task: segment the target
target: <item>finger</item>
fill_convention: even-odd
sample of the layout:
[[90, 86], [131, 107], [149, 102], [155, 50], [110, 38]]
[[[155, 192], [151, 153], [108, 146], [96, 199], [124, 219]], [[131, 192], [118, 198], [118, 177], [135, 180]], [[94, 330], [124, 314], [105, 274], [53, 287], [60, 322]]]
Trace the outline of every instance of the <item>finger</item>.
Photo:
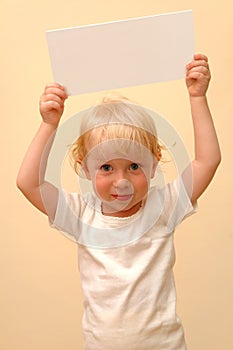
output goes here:
[[196, 53], [195, 55], [194, 53], [194, 60], [203, 60], [207, 62], [208, 62], [208, 57], [205, 55], [200, 53]]
[[208, 68], [203, 66], [197, 66], [195, 67], [190, 68], [192, 69], [187, 70], [186, 76], [187, 75], [194, 73], [192, 72], [197, 72], [203, 74], [205, 76], [210, 76], [210, 72]]
[[66, 93], [61, 90], [54, 88], [47, 88], [47, 89], [41, 96], [41, 101], [47, 101], [52, 100], [56, 101], [60, 103], [64, 103], [64, 102], [67, 98], [68, 97]]
[[48, 89], [50, 87], [54, 87], [62, 89], [60, 90], [65, 90], [65, 87], [62, 85], [58, 83], [55, 82], [51, 82], [49, 83], [45, 86], [45, 90], [48, 86]]
[[56, 91], [60, 93], [66, 94], [67, 95], [65, 88], [57, 84], [58, 85], [54, 84], [47, 84], [44, 90], [44, 92], [48, 92], [46, 91], [52, 90]]
[[43, 109], [43, 110], [45, 113], [50, 111], [53, 110], [61, 111], [62, 110], [64, 106], [60, 105], [58, 102], [54, 101], [44, 101], [46, 102], [41, 102], [40, 104], [40, 108]]
[[208, 82], [210, 80], [210, 76], [204, 75], [203, 73], [196, 71], [194, 71], [190, 73], [186, 76], [186, 80], [190, 81], [191, 80], [197, 80], [201, 81], [205, 82], [204, 81]]
[[48, 94], [43, 94], [41, 97], [41, 102], [46, 102], [53, 101], [59, 103], [60, 105], [64, 105], [64, 99], [57, 95], [53, 93], [49, 94], [51, 93], [46, 93]]
[[195, 60], [193, 61], [188, 64], [187, 64], [186, 68], [189, 70], [195, 67], [204, 67], [208, 69], [209, 69], [209, 65], [207, 61], [203, 60]]
[[47, 84], [44, 90], [44, 93], [53, 93], [58, 95], [62, 97], [63, 98], [67, 98], [68, 96], [68, 95], [66, 91], [65, 87], [64, 87], [61, 85], [57, 83], [51, 83]]

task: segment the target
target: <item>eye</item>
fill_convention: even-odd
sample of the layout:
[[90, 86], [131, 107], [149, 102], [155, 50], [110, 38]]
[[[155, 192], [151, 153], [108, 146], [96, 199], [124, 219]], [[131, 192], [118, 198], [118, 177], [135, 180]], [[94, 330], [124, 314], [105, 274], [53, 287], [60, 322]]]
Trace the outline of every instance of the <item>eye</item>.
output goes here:
[[109, 172], [113, 170], [112, 166], [108, 164], [105, 164], [101, 166], [100, 169], [101, 170], [105, 172]]
[[133, 163], [130, 165], [130, 169], [135, 171], [139, 169], [140, 168], [139, 164], [135, 163]]

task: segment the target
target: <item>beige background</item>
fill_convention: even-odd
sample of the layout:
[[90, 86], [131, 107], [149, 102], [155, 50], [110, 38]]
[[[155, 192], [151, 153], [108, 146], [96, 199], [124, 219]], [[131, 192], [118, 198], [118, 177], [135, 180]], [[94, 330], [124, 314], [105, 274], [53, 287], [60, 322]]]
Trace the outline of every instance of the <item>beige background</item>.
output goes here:
[[[15, 178], [24, 153], [40, 122], [38, 110], [38, 100], [45, 84], [53, 79], [50, 65], [45, 36], [47, 30], [189, 9], [194, 9], [196, 51], [206, 53], [209, 57], [212, 73], [212, 81], [208, 96], [220, 140], [223, 156], [223, 161], [213, 182], [199, 202], [199, 213], [185, 222], [178, 228], [176, 236], [177, 262], [175, 268], [178, 296], [178, 311], [183, 321], [189, 350], [233, 350], [232, 326], [233, 322], [233, 283], [232, 278], [233, 256], [232, 252], [233, 232], [231, 221], [233, 204], [232, 193], [232, 152], [233, 144], [232, 129], [233, 101], [232, 95], [233, 29], [231, 1], [199, 0], [192, 1], [120, 0], [79, 0], [54, 1], [1, 0], [0, 5], [1, 64], [0, 68], [1, 110], [1, 207], [0, 266], [1, 270], [0, 303], [0, 349], [5, 350], [82, 350], [81, 325], [82, 304], [77, 263], [77, 246], [48, 226], [47, 219], [30, 205], [16, 188]], [[120, 92], [165, 116], [174, 125], [192, 154], [192, 130], [186, 89], [183, 80], [124, 89]], [[64, 120], [93, 103], [102, 94], [94, 93], [70, 98], [64, 115]]]

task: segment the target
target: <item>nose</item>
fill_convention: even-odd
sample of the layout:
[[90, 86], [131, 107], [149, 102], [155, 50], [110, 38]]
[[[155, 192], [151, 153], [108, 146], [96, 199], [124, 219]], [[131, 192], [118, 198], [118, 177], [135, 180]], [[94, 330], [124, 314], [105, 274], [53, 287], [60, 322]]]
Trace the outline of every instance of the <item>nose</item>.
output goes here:
[[130, 182], [126, 179], [122, 178], [124, 179], [119, 179], [114, 182], [114, 186], [118, 189], [125, 189], [130, 187]]
[[120, 171], [118, 171], [115, 175], [114, 181], [113, 183], [114, 187], [118, 188], [119, 189], [124, 189], [130, 186], [130, 182], [129, 182], [125, 173], [126, 172]]

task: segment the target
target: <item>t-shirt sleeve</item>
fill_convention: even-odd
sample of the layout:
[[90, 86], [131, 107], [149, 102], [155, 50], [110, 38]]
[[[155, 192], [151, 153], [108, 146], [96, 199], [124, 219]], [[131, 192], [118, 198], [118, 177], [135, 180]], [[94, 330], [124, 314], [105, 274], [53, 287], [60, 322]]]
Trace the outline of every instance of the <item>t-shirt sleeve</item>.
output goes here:
[[168, 213], [167, 224], [169, 229], [174, 230], [176, 226], [180, 224], [185, 218], [191, 215], [197, 211], [197, 203], [194, 205], [192, 205], [181, 176], [166, 186], [165, 201], [166, 212]]
[[59, 193], [57, 207], [55, 216], [53, 220], [49, 219], [50, 226], [62, 232], [66, 236], [76, 242], [78, 241], [79, 229], [79, 220], [81, 209], [82, 203], [81, 205], [81, 200], [79, 195], [75, 193], [69, 193], [59, 188]]

